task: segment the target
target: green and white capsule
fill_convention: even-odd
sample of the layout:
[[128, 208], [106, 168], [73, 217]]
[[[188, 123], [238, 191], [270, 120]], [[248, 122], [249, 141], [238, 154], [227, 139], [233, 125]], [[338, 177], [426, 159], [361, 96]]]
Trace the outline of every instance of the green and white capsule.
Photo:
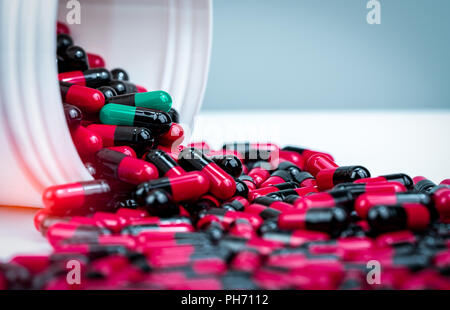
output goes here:
[[171, 109], [172, 103], [172, 98], [167, 92], [163, 91], [152, 91], [150, 92], [136, 93], [119, 95], [109, 98], [107, 102], [110, 103], [120, 104], [130, 106], [141, 107], [158, 110], [165, 112], [167, 112]]
[[144, 127], [150, 129], [153, 133], [160, 134], [167, 132], [170, 128], [172, 121], [169, 115], [165, 112], [140, 107], [136, 107], [119, 104], [109, 103], [100, 110], [100, 120], [103, 124], [127, 126]]

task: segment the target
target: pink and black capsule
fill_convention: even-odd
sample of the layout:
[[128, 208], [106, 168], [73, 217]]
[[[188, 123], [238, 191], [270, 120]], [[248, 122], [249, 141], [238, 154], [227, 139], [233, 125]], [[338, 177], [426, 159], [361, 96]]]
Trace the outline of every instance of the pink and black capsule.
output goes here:
[[61, 72], [81, 71], [85, 71], [89, 69], [88, 57], [86, 53], [83, 48], [78, 46], [72, 45], [67, 47], [57, 55], [61, 57], [62, 61], [58, 61], [58, 72], [63, 73]]
[[412, 181], [411, 177], [406, 174], [402, 173], [395, 173], [397, 174], [382, 175], [377, 177], [367, 178], [357, 179], [359, 180], [354, 181], [354, 183], [370, 183], [389, 182], [398, 182], [402, 184], [408, 189], [412, 189], [414, 186], [413, 179]]
[[58, 81], [65, 82], [78, 85], [85, 86], [92, 88], [97, 88], [103, 86], [107, 86], [110, 81], [110, 75], [109, 71], [103, 68], [98, 68], [94, 69], [90, 69], [83, 71], [76, 71], [66, 72], [58, 74]]
[[242, 164], [240, 160], [237, 156], [231, 155], [215, 155], [210, 157], [214, 162], [226, 172], [232, 176], [237, 178], [238, 177], [242, 174]]
[[232, 176], [227, 173], [199, 150], [194, 148], [185, 148], [179, 153], [178, 163], [185, 169], [189, 171], [195, 170], [200, 171], [206, 175], [210, 182], [210, 192], [218, 198], [224, 200], [232, 197], [236, 191], [236, 183]]
[[116, 68], [111, 70], [112, 79], [116, 80], [127, 81], [129, 80], [129, 76], [127, 72], [124, 69], [120, 68]]
[[145, 157], [145, 160], [155, 165], [157, 168], [161, 176], [169, 177], [172, 176], [178, 176], [182, 175], [186, 173], [182, 167], [170, 156], [165, 152], [161, 150], [157, 149], [153, 149], [148, 152]]
[[91, 131], [95, 133], [101, 137], [104, 147], [129, 145], [136, 149], [137, 151], [140, 150], [153, 147], [155, 140], [154, 136], [150, 130], [146, 128], [141, 127], [125, 126], [109, 125], [99, 124], [93, 124], [86, 127]]

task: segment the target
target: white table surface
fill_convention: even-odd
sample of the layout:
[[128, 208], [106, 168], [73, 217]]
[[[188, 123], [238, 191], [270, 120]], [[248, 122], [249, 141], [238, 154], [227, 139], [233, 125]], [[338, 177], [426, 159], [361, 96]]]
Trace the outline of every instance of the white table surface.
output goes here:
[[[220, 148], [223, 142], [245, 141], [264, 142], [277, 142], [280, 146], [295, 145], [326, 151], [332, 154], [340, 165], [360, 164], [368, 168], [373, 176], [403, 171], [411, 176], [422, 175], [438, 183], [445, 178], [450, 178], [450, 110], [446, 111], [364, 111], [304, 111], [254, 112], [250, 111], [228, 112], [207, 112], [199, 114], [191, 139], [193, 141], [206, 140], [213, 148]], [[0, 260], [8, 259], [17, 254], [29, 254], [48, 253], [51, 249], [44, 238], [34, 229], [33, 216], [37, 209], [0, 207]]]

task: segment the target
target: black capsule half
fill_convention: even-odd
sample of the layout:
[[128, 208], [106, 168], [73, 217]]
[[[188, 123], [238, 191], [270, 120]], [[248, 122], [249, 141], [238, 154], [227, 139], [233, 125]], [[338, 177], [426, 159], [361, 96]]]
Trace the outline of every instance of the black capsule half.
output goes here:
[[129, 81], [129, 76], [127, 72], [124, 69], [120, 68], [116, 68], [111, 70], [112, 79], [122, 81]]

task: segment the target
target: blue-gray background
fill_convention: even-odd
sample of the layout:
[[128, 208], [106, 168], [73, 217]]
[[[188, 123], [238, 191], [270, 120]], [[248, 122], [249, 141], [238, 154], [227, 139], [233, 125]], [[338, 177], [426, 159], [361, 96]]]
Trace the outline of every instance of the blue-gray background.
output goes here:
[[210, 72], [203, 109], [358, 109], [409, 109], [450, 108], [450, 0], [381, 0], [381, 25], [369, 25], [366, 21], [368, 0], [214, 0], [214, 30]]

